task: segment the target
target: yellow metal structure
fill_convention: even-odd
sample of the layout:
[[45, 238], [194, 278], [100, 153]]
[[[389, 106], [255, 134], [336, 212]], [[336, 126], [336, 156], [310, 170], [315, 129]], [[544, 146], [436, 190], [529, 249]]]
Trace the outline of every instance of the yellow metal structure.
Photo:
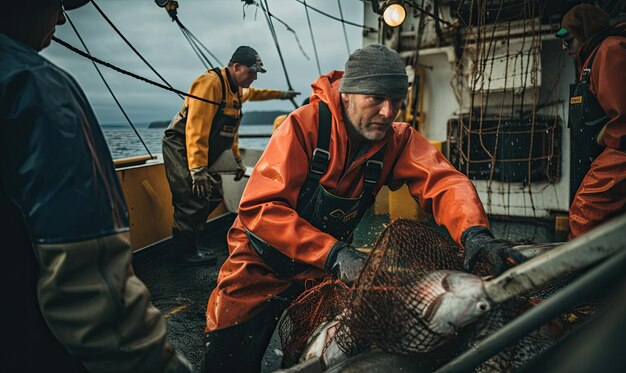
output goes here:
[[[404, 110], [401, 110], [397, 119], [411, 124], [414, 119], [415, 121], [415, 128], [418, 132], [423, 133], [424, 127], [423, 96], [425, 77], [426, 73], [423, 67], [418, 66], [415, 72], [415, 78], [414, 82], [416, 83], [417, 87], [410, 85], [406, 101], [406, 106]], [[414, 95], [417, 95], [417, 112], [414, 112]]]
[[[166, 177], [163, 163], [153, 163], [118, 169], [117, 174], [120, 181], [129, 211], [131, 245], [134, 251], [151, 245], [171, 236], [173, 220], [173, 208], [171, 200], [171, 194]], [[209, 220], [227, 213], [225, 206], [222, 202], [211, 214], [208, 218]]]
[[[407, 186], [403, 185], [400, 189], [388, 192], [388, 212], [392, 221], [398, 218], [404, 218], [415, 219], [419, 221], [429, 220], [432, 216], [432, 215], [423, 210], [410, 194]], [[439, 141], [430, 141], [440, 152], [442, 149], [442, 143]], [[378, 196], [376, 202], [378, 204]]]

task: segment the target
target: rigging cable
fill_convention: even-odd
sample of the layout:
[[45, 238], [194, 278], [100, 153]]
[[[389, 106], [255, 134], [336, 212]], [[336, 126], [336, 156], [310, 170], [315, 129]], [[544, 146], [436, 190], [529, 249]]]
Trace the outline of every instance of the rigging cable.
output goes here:
[[[429, 12], [422, 7], [421, 7], [417, 4], [415, 0], [409, 0], [411, 1], [407, 1], [407, 4], [424, 14], [425, 14], [437, 21], [442, 23], [448, 26], [454, 26], [449, 22], [432, 13]], [[459, 7], [463, 4], [461, 3], [460, 3]]]
[[[92, 63], [97, 72], [108, 90], [118, 107], [146, 150], [149, 156], [154, 159], [155, 158], [152, 154], [134, 125], [121, 105], [119, 101], [110, 87], [97, 65], [92, 60]], [[87, 53], [90, 53], [88, 48], [68, 14], [64, 11], [64, 15], [73, 30]]]
[[344, 21], [343, 13], [341, 5], [340, 0], [337, 0], [337, 2], [340, 14], [343, 31], [347, 49], [348, 55], [350, 55], [350, 46], [349, 46], [347, 34], [345, 25]]
[[[269, 7], [266, 0], [260, 0], [259, 2], [262, 10], [263, 10], [269, 28], [275, 43], [280, 59], [285, 76], [288, 87], [289, 90], [293, 91], [293, 90], [288, 74], [282, 54], [278, 41], [272, 21], [269, 15]], [[290, 100], [297, 110], [298, 106], [293, 98], [290, 98]], [[263, 1], [265, 1], [265, 6], [263, 6]]]
[[193, 41], [190, 37], [189, 35], [184, 28], [180, 28], [181, 31], [183, 35], [200, 61], [207, 70], [210, 68], [214, 68], [213, 64], [210, 61]]
[[313, 31], [309, 15], [308, 7], [306, 5], [306, 0], [304, 0], [304, 3], [306, 15], [308, 23], [308, 25], [311, 37], [315, 56], [317, 65], [318, 73], [320, 75], [322, 75], [317, 49]]
[[187, 93], [174, 88], [171, 88], [165, 85], [151, 80], [128, 71], [111, 64], [86, 53], [53, 35], [52, 40], [75, 53], [92, 61], [112, 69], [118, 72], [144, 82], [175, 93], [191, 98], [218, 106], [222, 104], [220, 103]]
[[376, 33], [378, 30], [368, 26], [358, 24], [338, 18], [335, 16], [329, 14], [318, 9], [307, 4], [302, 0], [294, 0], [317, 12], [327, 17], [343, 23], [346, 24], [364, 29], [365, 30]]
[[180, 21], [177, 17], [177, 24], [186, 31], [195, 42], [211, 56], [217, 63], [218, 64], [223, 66], [224, 64], [220, 61], [218, 57], [211, 52], [191, 31], [180, 22]]
[[223, 65], [221, 61], [182, 23], [177, 15], [178, 2], [173, 1], [164, 6], [166, 10], [172, 21], [176, 23], [193, 50], [196, 55], [201, 61], [205, 68], [214, 67], [210, 60], [202, 51], [203, 48], [219, 65]]
[[[292, 28], [285, 22], [270, 12], [269, 15], [284, 26], [286, 30], [292, 33], [293, 33], [294, 37], [299, 48], [304, 57], [308, 60], [310, 60], [310, 58], [307, 54], [303, 48], [298, 36], [295, 30]], [[251, 5], [255, 5], [256, 6], [255, 11], [255, 21], [256, 19], [256, 15], [258, 11], [258, 5], [255, 1], [251, 1], [250, 5], [247, 2], [243, 5], [243, 18], [245, 21], [245, 7]]]
[[[149, 68], [155, 73], [157, 77], [159, 77], [162, 82], [171, 88], [173, 88], [156, 70], [139, 52], [125, 37], [119, 30], [106, 15], [96, 3], [95, 0], [91, 0], [91, 2], [95, 8], [101, 15], [104, 19], [122, 39]], [[182, 99], [184, 99], [184, 96], [180, 95], [178, 96]]]

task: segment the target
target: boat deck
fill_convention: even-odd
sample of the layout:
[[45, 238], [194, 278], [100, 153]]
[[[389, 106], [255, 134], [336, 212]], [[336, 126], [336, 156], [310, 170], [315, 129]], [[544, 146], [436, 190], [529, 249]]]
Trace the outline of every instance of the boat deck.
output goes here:
[[[176, 349], [185, 355], [194, 366], [195, 371], [200, 372], [203, 358], [203, 333], [205, 325], [205, 313], [208, 297], [215, 286], [219, 269], [228, 254], [225, 236], [235, 215], [228, 215], [215, 222], [209, 223], [206, 230], [207, 234], [204, 240], [218, 256], [218, 264], [211, 266], [184, 266], [171, 261], [167, 254], [169, 249], [167, 242], [135, 254], [134, 265], [136, 273], [146, 284], [151, 291], [153, 304], [160, 309], [166, 319], [169, 337]], [[507, 221], [492, 219], [491, 226], [496, 237], [509, 239], [515, 241], [554, 242], [553, 228], [539, 221], [527, 222]], [[354, 245], [361, 247], [371, 247], [379, 233], [389, 221], [389, 215], [375, 215], [367, 214], [355, 231]], [[275, 334], [263, 360], [262, 372], [271, 372], [279, 369], [282, 355], [278, 338]]]

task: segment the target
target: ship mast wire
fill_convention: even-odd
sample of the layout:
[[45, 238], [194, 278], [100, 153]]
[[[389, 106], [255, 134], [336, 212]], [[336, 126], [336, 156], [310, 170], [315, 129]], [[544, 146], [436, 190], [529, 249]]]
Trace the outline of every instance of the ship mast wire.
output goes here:
[[345, 25], [343, 13], [342, 8], [340, 1], [341, 0], [337, 0], [337, 2], [340, 14], [343, 31], [346, 44], [347, 50], [348, 55], [350, 55], [350, 51], [351, 51], [348, 40], [347, 33]]
[[[287, 23], [276, 16], [273, 13], [269, 12], [269, 16], [273, 18], [280, 23], [285, 27], [287, 31], [293, 33], [294, 37], [299, 48], [304, 57], [308, 60], [311, 60], [303, 48], [298, 36], [295, 30], [288, 25]], [[243, 19], [245, 19], [245, 7], [251, 5], [256, 6], [255, 11], [255, 21], [256, 19], [256, 15], [258, 11], [259, 6], [257, 2], [253, 0], [249, 2], [244, 3], [243, 8]], [[241, 0], [244, 1], [246, 0]]]
[[371, 27], [354, 23], [337, 17], [329, 14], [318, 9], [305, 3], [303, 0], [294, 0], [317, 12], [327, 17], [343, 23], [346, 24], [357, 27], [361, 28], [370, 32], [374, 32], [375, 33], [379, 31]]
[[113, 70], [136, 79], [174, 93], [204, 102], [218, 106], [222, 104], [221, 103], [213, 101], [172, 88], [144, 77], [140, 76], [97, 58], [71, 45], [55, 36], [53, 36], [52, 40], [75, 53], [92, 61], [107, 67]]
[[[452, 26], [452, 24], [451, 23], [428, 11], [418, 5], [417, 4], [415, 0], [412, 0], [405, 2], [409, 5], [422, 13], [427, 15], [435, 20], [444, 24], [448, 26]], [[462, 4], [460, 2], [459, 6]], [[295, 0], [298, 1], [300, 0]]]
[[[98, 67], [95, 62], [91, 61], [98, 74], [117, 105], [120, 110], [127, 121], [137, 136], [141, 143], [144, 147], [148, 154], [151, 158], [155, 158], [152, 154], [134, 125], [125, 111], [114, 93]], [[88, 48], [68, 14], [64, 11], [65, 17], [81, 43], [86, 52], [90, 53]]]
[[[106, 15], [94, 0], [89, 1], [92, 3], [96, 10], [100, 13], [103, 18], [113, 29], [121, 38], [142, 61], [154, 72], [156, 76], [160, 78], [161, 81], [169, 87], [173, 88], [165, 79], [164, 77], [159, 74], [156, 70], [139, 52], [126, 38], [120, 31]], [[185, 96], [179, 95], [179, 96], [183, 100]]]
[[183, 35], [200, 61], [207, 70], [214, 67], [213, 65], [208, 58], [199, 48], [193, 41], [190, 37], [185, 28], [181, 27], [179, 23], [179, 27]]
[[177, 2], [173, 1], [167, 6], [165, 8], [172, 21], [176, 23], [186, 39], [192, 48], [197, 57], [199, 58], [206, 69], [214, 67], [210, 60], [202, 51], [203, 48], [219, 65], [224, 65], [201, 41], [182, 23], [177, 15], [177, 10], [178, 6]]
[[188, 28], [184, 26], [180, 20], [176, 16], [176, 22], [182, 30], [189, 34], [190, 38], [194, 40], [197, 45], [198, 46], [205, 50], [217, 63], [219, 65], [223, 66], [224, 64], [197, 38]]
[[315, 55], [318, 72], [319, 75], [322, 75], [321, 69], [319, 61], [319, 58], [316, 46], [316, 44], [309, 15], [308, 7], [306, 5], [306, 0], [304, 0], [304, 5], [309, 29]]
[[[269, 7], [266, 0], [260, 0], [259, 2], [265, 16], [269, 28], [275, 43], [279, 56], [289, 90], [293, 91], [293, 90], [288, 74], [277, 37], [271, 18], [269, 15]], [[292, 97], [290, 100], [297, 110], [298, 106]], [[263, 1], [265, 1], [265, 6], [263, 5]]]

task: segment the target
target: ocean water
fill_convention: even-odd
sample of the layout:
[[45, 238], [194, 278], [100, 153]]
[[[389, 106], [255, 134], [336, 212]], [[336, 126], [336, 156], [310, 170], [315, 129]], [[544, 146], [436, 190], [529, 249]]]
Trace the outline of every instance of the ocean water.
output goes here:
[[[102, 128], [113, 159], [145, 155], [148, 153], [131, 127], [127, 125], [103, 125]], [[163, 133], [166, 128], [149, 128], [145, 125], [137, 125], [137, 131], [152, 154], [158, 154], [162, 152], [161, 147]], [[253, 138], [240, 138], [239, 145], [242, 148], [255, 149], [265, 149], [270, 137], [255, 137]], [[272, 124], [269, 125], [249, 125], [240, 127], [240, 134], [255, 135], [270, 135], [272, 130]]]

